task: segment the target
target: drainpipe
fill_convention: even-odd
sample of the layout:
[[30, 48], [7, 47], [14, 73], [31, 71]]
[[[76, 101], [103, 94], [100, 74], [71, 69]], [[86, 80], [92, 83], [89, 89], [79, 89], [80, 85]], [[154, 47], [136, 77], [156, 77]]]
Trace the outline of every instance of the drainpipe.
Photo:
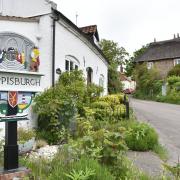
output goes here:
[[56, 21], [57, 21], [54, 17], [53, 20], [53, 26], [52, 24], [53, 32], [52, 47], [52, 87], [54, 87], [55, 83], [55, 50], [56, 36], [55, 38], [56, 34]]
[[60, 18], [56, 15], [55, 14], [53, 18], [52, 16], [53, 21], [52, 24], [53, 32], [52, 47], [52, 87], [56, 86], [55, 85], [55, 55], [56, 41], [56, 23], [59, 19]]

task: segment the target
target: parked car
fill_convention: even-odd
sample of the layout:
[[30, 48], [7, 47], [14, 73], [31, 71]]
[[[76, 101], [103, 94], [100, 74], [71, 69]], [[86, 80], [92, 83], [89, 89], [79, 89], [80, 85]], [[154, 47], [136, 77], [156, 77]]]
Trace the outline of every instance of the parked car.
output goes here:
[[124, 93], [127, 94], [131, 94], [135, 91], [131, 88], [123, 90]]

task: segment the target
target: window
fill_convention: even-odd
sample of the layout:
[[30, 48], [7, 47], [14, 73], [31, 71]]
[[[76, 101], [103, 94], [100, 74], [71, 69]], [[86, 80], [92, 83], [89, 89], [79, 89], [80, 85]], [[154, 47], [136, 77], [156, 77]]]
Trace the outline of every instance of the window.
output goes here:
[[68, 60], [64, 61], [66, 62], [65, 66], [65, 70], [68, 71], [69, 71], [69, 61]]
[[104, 87], [104, 75], [101, 74], [99, 80], [99, 85], [100, 87]]
[[87, 84], [88, 84], [92, 83], [93, 73], [93, 69], [90, 67], [89, 67], [86, 69], [87, 73]]
[[153, 62], [147, 62], [147, 69], [152, 69], [153, 67]]
[[70, 70], [72, 71], [74, 69], [73, 64], [74, 66], [74, 62], [70, 61]]
[[180, 64], [180, 59], [174, 59], [174, 66], [178, 64]]
[[75, 69], [76, 70], [80, 69], [79, 68], [80, 63], [79, 62], [74, 56], [68, 55], [65, 57], [65, 70], [67, 71], [71, 71]]

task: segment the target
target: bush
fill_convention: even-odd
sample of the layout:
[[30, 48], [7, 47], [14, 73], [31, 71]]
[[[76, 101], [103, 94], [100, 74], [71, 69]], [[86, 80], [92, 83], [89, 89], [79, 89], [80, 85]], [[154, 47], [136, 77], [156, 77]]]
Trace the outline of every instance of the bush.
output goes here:
[[179, 82], [180, 82], [180, 76], [172, 76], [168, 77], [167, 81], [169, 86], [172, 88], [173, 86], [174, 85]]
[[[82, 116], [85, 115], [84, 108], [86, 106], [92, 101], [98, 98], [103, 89], [95, 85], [91, 85], [87, 87], [85, 83], [85, 78], [84, 80], [82, 71], [73, 71], [71, 72], [66, 72], [61, 75], [55, 87], [48, 89], [38, 96], [35, 99], [34, 111], [38, 114], [38, 133], [41, 138], [47, 140], [51, 144], [59, 144], [67, 140], [68, 131], [72, 133], [70, 134], [73, 135], [75, 127], [76, 121], [76, 117], [78, 113]], [[65, 137], [62, 137], [62, 131], [64, 127], [66, 132], [64, 133]]]
[[158, 143], [158, 136], [154, 129], [147, 124], [143, 123], [133, 122], [130, 125], [129, 123], [128, 131], [127, 131], [125, 136], [125, 140], [129, 149], [139, 151], [144, 151], [153, 150], [153, 149]]
[[34, 130], [30, 129], [26, 129], [21, 127], [22, 128], [18, 128], [17, 134], [18, 132], [18, 139], [19, 143], [21, 143], [22, 144], [31, 139], [34, 137], [36, 137], [36, 134]]
[[47, 144], [48, 143], [44, 140], [40, 139], [36, 141], [36, 148], [38, 149], [46, 146]]
[[144, 63], [142, 64], [136, 65], [136, 67], [133, 73], [135, 78], [136, 84], [136, 91], [134, 95], [135, 97], [143, 99], [151, 99], [158, 95], [161, 91], [161, 87], [162, 81], [160, 80], [161, 78], [157, 69], [156, 68], [148, 69], [146, 63]]
[[95, 119], [103, 121], [114, 120], [120, 120], [125, 117], [125, 107], [122, 103], [124, 99], [124, 95], [122, 94], [119, 94], [115, 95], [109, 95], [102, 97], [101, 97], [94, 102], [91, 106], [93, 108], [94, 114]]
[[180, 76], [180, 64], [177, 65], [172, 68], [174, 69], [172, 69], [168, 72], [168, 76]]
[[70, 178], [70, 174], [71, 176], [72, 177], [78, 177], [77, 180], [81, 180], [82, 177], [87, 177], [92, 180], [115, 180], [115, 179], [108, 170], [108, 168], [103, 165], [99, 164], [100, 163], [96, 160], [92, 159], [88, 157], [83, 156], [79, 159], [73, 157], [66, 149], [62, 150], [59, 151], [59, 152], [52, 161], [41, 159], [25, 159], [21, 160], [21, 163], [31, 169], [31, 175], [30, 175], [32, 179], [39, 179], [54, 180], [58, 179], [63, 180], [69, 180], [74, 178]]
[[88, 157], [82, 157], [81, 159], [75, 162], [71, 165], [71, 170], [72, 172], [72, 168], [75, 172], [81, 171], [86, 172], [86, 169], [92, 170], [95, 173], [88, 179], [95, 180], [115, 180], [115, 177], [112, 175], [111, 174], [108, 170], [108, 168], [104, 166], [99, 164], [97, 160], [91, 159]]

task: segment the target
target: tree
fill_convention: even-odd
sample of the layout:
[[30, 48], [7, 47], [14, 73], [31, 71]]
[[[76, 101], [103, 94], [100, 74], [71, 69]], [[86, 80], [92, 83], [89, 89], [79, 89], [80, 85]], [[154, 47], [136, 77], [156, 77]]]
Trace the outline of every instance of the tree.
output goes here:
[[103, 52], [107, 59], [109, 64], [108, 71], [108, 91], [110, 94], [113, 93], [117, 93], [121, 91], [122, 89], [122, 84], [119, 77], [118, 66], [124, 64], [125, 64], [126, 58], [128, 55], [127, 51], [123, 47], [119, 47], [118, 43], [115, 42], [111, 40], [102, 39], [100, 43], [100, 46]]
[[168, 73], [168, 76], [180, 76], [180, 64], [178, 64], [172, 68]]
[[159, 80], [162, 78], [160, 78], [158, 70], [156, 68], [148, 69], [147, 68], [146, 63], [142, 63], [144, 64], [137, 64], [133, 72], [133, 75], [135, 79], [136, 83], [136, 91], [135, 96], [141, 98], [153, 98], [151, 97], [155, 96], [160, 93], [162, 84], [162, 81]]
[[125, 66], [126, 64], [125, 69], [125, 73], [127, 77], [128, 75], [128, 77], [133, 75], [133, 73], [135, 66], [135, 59], [142, 55], [147, 49], [149, 46], [149, 44], [145, 45], [143, 45], [140, 49], [136, 50], [133, 54], [134, 55], [130, 57], [128, 61], [127, 59]]

